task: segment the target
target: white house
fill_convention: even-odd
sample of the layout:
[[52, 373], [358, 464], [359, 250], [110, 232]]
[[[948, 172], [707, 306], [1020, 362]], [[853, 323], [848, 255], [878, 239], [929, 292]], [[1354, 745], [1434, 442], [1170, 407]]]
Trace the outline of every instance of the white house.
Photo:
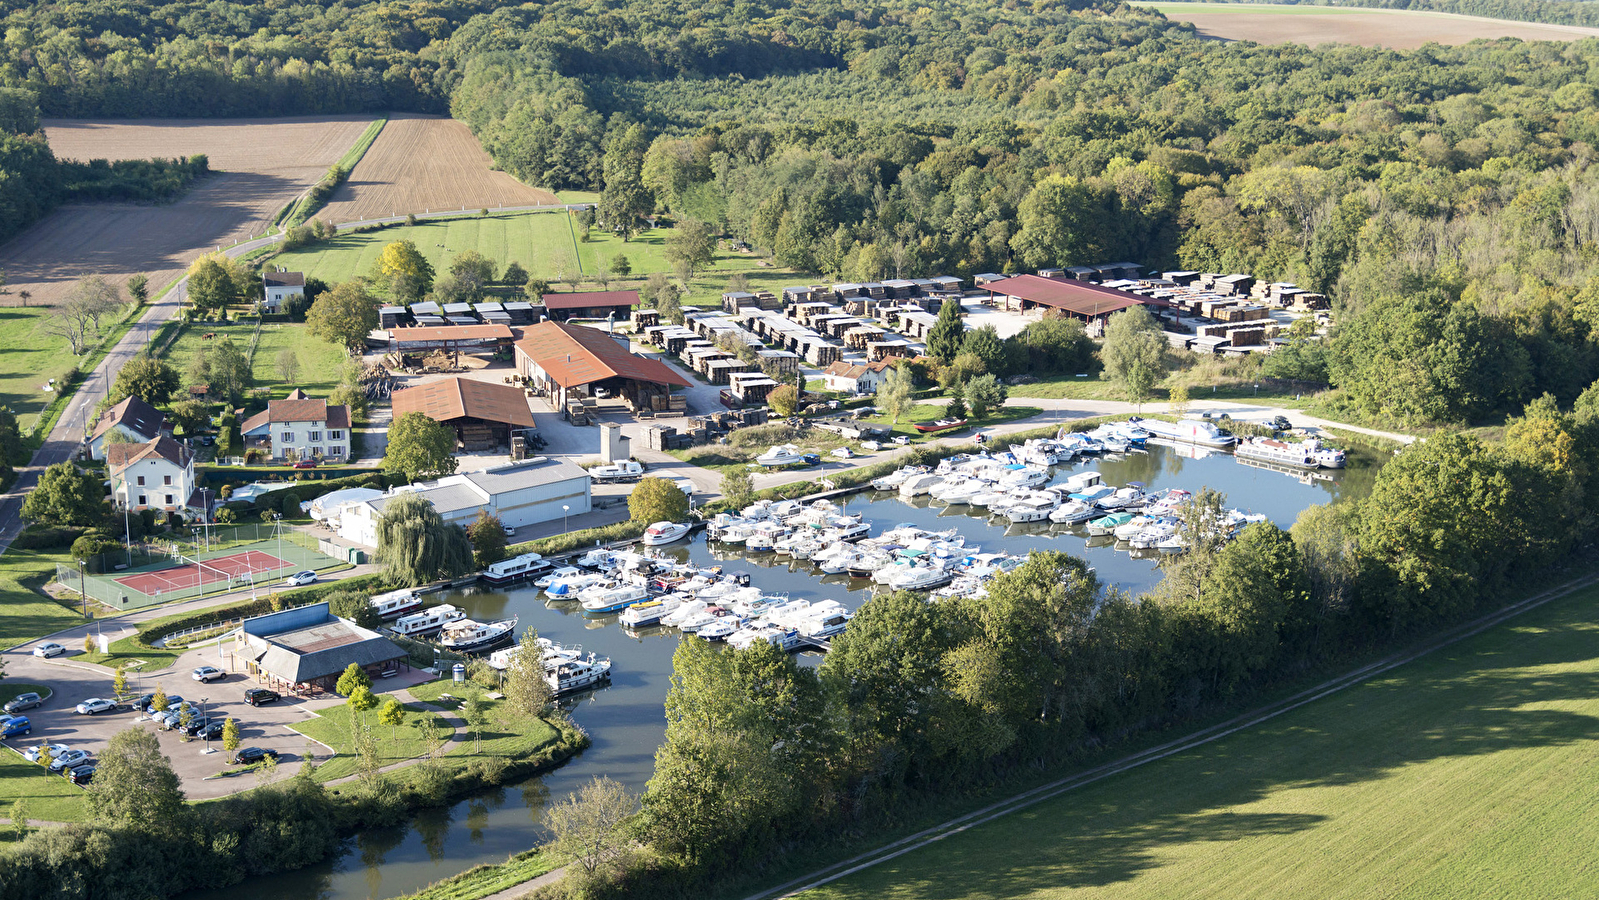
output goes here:
[[466, 527], [482, 512], [498, 517], [504, 525], [513, 528], [577, 515], [591, 511], [591, 482], [586, 471], [571, 462], [537, 457], [530, 460], [494, 467], [475, 472], [447, 476], [436, 481], [400, 487], [376, 498], [341, 505], [337, 528], [341, 538], [364, 546], [377, 547], [377, 526], [386, 505], [401, 493], [416, 493], [428, 500], [446, 521]]
[[114, 431], [129, 443], [147, 443], [163, 435], [170, 435], [171, 429], [167, 426], [165, 414], [136, 397], [129, 397], [105, 412], [96, 424], [87, 441], [90, 456], [94, 459], [106, 459], [107, 436]]
[[249, 449], [266, 449], [273, 459], [286, 459], [290, 449], [297, 459], [320, 458], [341, 462], [349, 458], [351, 421], [348, 407], [344, 405], [328, 405], [325, 400], [306, 398], [303, 392], [295, 390], [288, 399], [270, 401], [266, 410], [248, 419], [240, 428]]
[[305, 287], [305, 275], [300, 272], [287, 272], [280, 269], [276, 271], [269, 271], [263, 274], [264, 290], [264, 307], [267, 312], [274, 313], [280, 312], [283, 304], [288, 298], [303, 296]]
[[205, 510], [207, 499], [196, 490], [193, 452], [171, 438], [163, 436], [143, 444], [126, 443], [112, 444], [106, 452], [111, 476], [112, 494], [115, 505], [136, 511], [147, 508], [169, 511]]
[[871, 394], [876, 392], [883, 382], [886, 372], [892, 365], [895, 360], [890, 357], [873, 363], [859, 364], [838, 361], [831, 364], [823, 371], [824, 384], [828, 390], [841, 391], [856, 394]]

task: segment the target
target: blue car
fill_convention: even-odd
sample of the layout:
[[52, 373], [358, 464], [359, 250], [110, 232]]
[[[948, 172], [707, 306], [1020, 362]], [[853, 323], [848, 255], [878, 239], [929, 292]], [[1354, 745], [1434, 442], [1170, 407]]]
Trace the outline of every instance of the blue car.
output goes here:
[[0, 726], [0, 739], [6, 739], [31, 734], [31, 724], [27, 717], [18, 716], [5, 721]]

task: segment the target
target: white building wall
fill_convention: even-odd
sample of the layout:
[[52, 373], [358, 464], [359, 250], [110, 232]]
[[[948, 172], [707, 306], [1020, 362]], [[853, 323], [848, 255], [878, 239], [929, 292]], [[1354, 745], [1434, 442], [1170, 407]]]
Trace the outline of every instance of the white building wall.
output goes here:
[[[442, 514], [446, 521], [465, 526], [470, 525], [483, 511], [496, 516], [506, 525], [515, 528], [551, 521], [592, 511], [591, 480], [586, 475], [493, 495], [480, 506], [455, 510]], [[350, 542], [369, 547], [377, 547], [377, 524], [382, 515], [367, 501], [347, 505], [342, 510], [337, 527], [339, 535]], [[433, 483], [428, 487], [471, 483], [463, 476], [450, 476]], [[418, 492], [426, 496], [425, 488]]]
[[[270, 433], [273, 453], [276, 458], [286, 458], [287, 451], [292, 448], [300, 459], [317, 456], [343, 460], [349, 457], [350, 433], [348, 428], [329, 429], [325, 422], [280, 422], [272, 424]], [[332, 437], [335, 432], [340, 436], [336, 439]]]
[[165, 459], [155, 458], [136, 462], [113, 476], [113, 494], [117, 503], [132, 509], [152, 508], [166, 510], [182, 510], [194, 489], [194, 477], [192, 467], [181, 467]]

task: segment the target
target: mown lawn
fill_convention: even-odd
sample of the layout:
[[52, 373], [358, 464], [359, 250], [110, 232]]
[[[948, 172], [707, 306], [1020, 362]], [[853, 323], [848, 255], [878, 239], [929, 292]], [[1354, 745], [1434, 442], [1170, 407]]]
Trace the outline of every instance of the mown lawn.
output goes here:
[[88, 818], [83, 788], [73, 785], [63, 776], [48, 772], [46, 768], [23, 758], [20, 751], [31, 745], [24, 739], [10, 742], [16, 749], [10, 747], [0, 748], [0, 816], [0, 835], [15, 840], [15, 832], [10, 822], [14, 803], [20, 799], [26, 801], [27, 818], [58, 822], [79, 822]]
[[[251, 368], [255, 387], [271, 389], [274, 399], [283, 397], [296, 387], [315, 398], [325, 398], [339, 382], [345, 357], [342, 348], [314, 336], [303, 323], [264, 323]], [[219, 339], [226, 336], [243, 352], [247, 352], [256, 326], [253, 321], [243, 323], [215, 324], [196, 323], [186, 326], [164, 357], [187, 382], [188, 369], [197, 354], [214, 346]], [[285, 382], [278, 367], [278, 354], [285, 349], [293, 349], [298, 363], [298, 371], [294, 383]], [[209, 341], [205, 334], [215, 335]]]
[[[498, 757], [512, 759], [528, 755], [558, 737], [556, 730], [542, 721], [522, 722], [502, 712], [498, 701], [488, 700], [485, 704], [488, 720], [483, 730], [481, 745], [474, 748], [470, 729], [463, 729], [461, 741], [446, 744], [443, 762], [454, 767], [462, 767], [477, 757]], [[300, 724], [295, 730], [333, 747], [337, 754], [330, 760], [318, 763], [318, 780], [326, 781], [355, 774], [359, 768], [350, 735], [350, 710], [344, 705], [323, 710], [319, 717]], [[378, 721], [376, 709], [367, 714], [377, 739], [380, 757], [384, 766], [417, 758], [427, 750], [418, 724], [422, 715], [439, 715], [434, 711], [408, 703], [405, 724], [392, 729]], [[481, 689], [469, 684], [461, 685], [443, 679], [408, 689], [413, 697], [433, 704], [445, 693], [462, 698]], [[438, 706], [454, 708], [456, 704], [437, 701]], [[378, 694], [380, 704], [388, 701], [387, 695]]]
[[39, 589], [55, 577], [57, 563], [70, 562], [69, 554], [64, 550], [56, 552], [30, 551], [11, 548], [0, 557], [0, 649], [9, 649], [47, 634], [62, 630], [84, 621], [80, 614], [43, 594]]
[[1144, 767], [972, 829], [804, 895], [817, 900], [855, 898], [1264, 898], [1540, 898], [1591, 896], [1595, 882], [1593, 774], [1599, 749], [1599, 591], [1591, 588], [1381, 677], [1229, 738]]
[[993, 412], [984, 419], [978, 420], [968, 419], [970, 424], [964, 428], [930, 434], [919, 433], [914, 426], [918, 423], [935, 421], [946, 416], [947, 406], [941, 402], [934, 404], [918, 404], [899, 417], [897, 424], [893, 424], [887, 416], [882, 415], [866, 418], [862, 422], [889, 428], [894, 434], [909, 436], [912, 444], [955, 436], [975, 437], [978, 431], [996, 425], [1028, 418], [1043, 413], [1042, 408], [1021, 406], [1007, 406]]
[[49, 310], [42, 308], [9, 306], [0, 309], [0, 365], [0, 405], [8, 407], [18, 415], [21, 426], [27, 429], [39, 413], [54, 398], [54, 394], [40, 390], [50, 377], [62, 377], [71, 367], [73, 360], [68, 353], [65, 339], [48, 333]]

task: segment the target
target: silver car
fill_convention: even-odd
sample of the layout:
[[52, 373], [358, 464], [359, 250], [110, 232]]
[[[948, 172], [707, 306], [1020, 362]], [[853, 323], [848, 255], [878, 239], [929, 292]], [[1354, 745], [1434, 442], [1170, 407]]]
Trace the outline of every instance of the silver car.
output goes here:
[[101, 712], [115, 711], [117, 704], [110, 700], [99, 698], [91, 698], [76, 705], [76, 713], [87, 715], [95, 715]]

